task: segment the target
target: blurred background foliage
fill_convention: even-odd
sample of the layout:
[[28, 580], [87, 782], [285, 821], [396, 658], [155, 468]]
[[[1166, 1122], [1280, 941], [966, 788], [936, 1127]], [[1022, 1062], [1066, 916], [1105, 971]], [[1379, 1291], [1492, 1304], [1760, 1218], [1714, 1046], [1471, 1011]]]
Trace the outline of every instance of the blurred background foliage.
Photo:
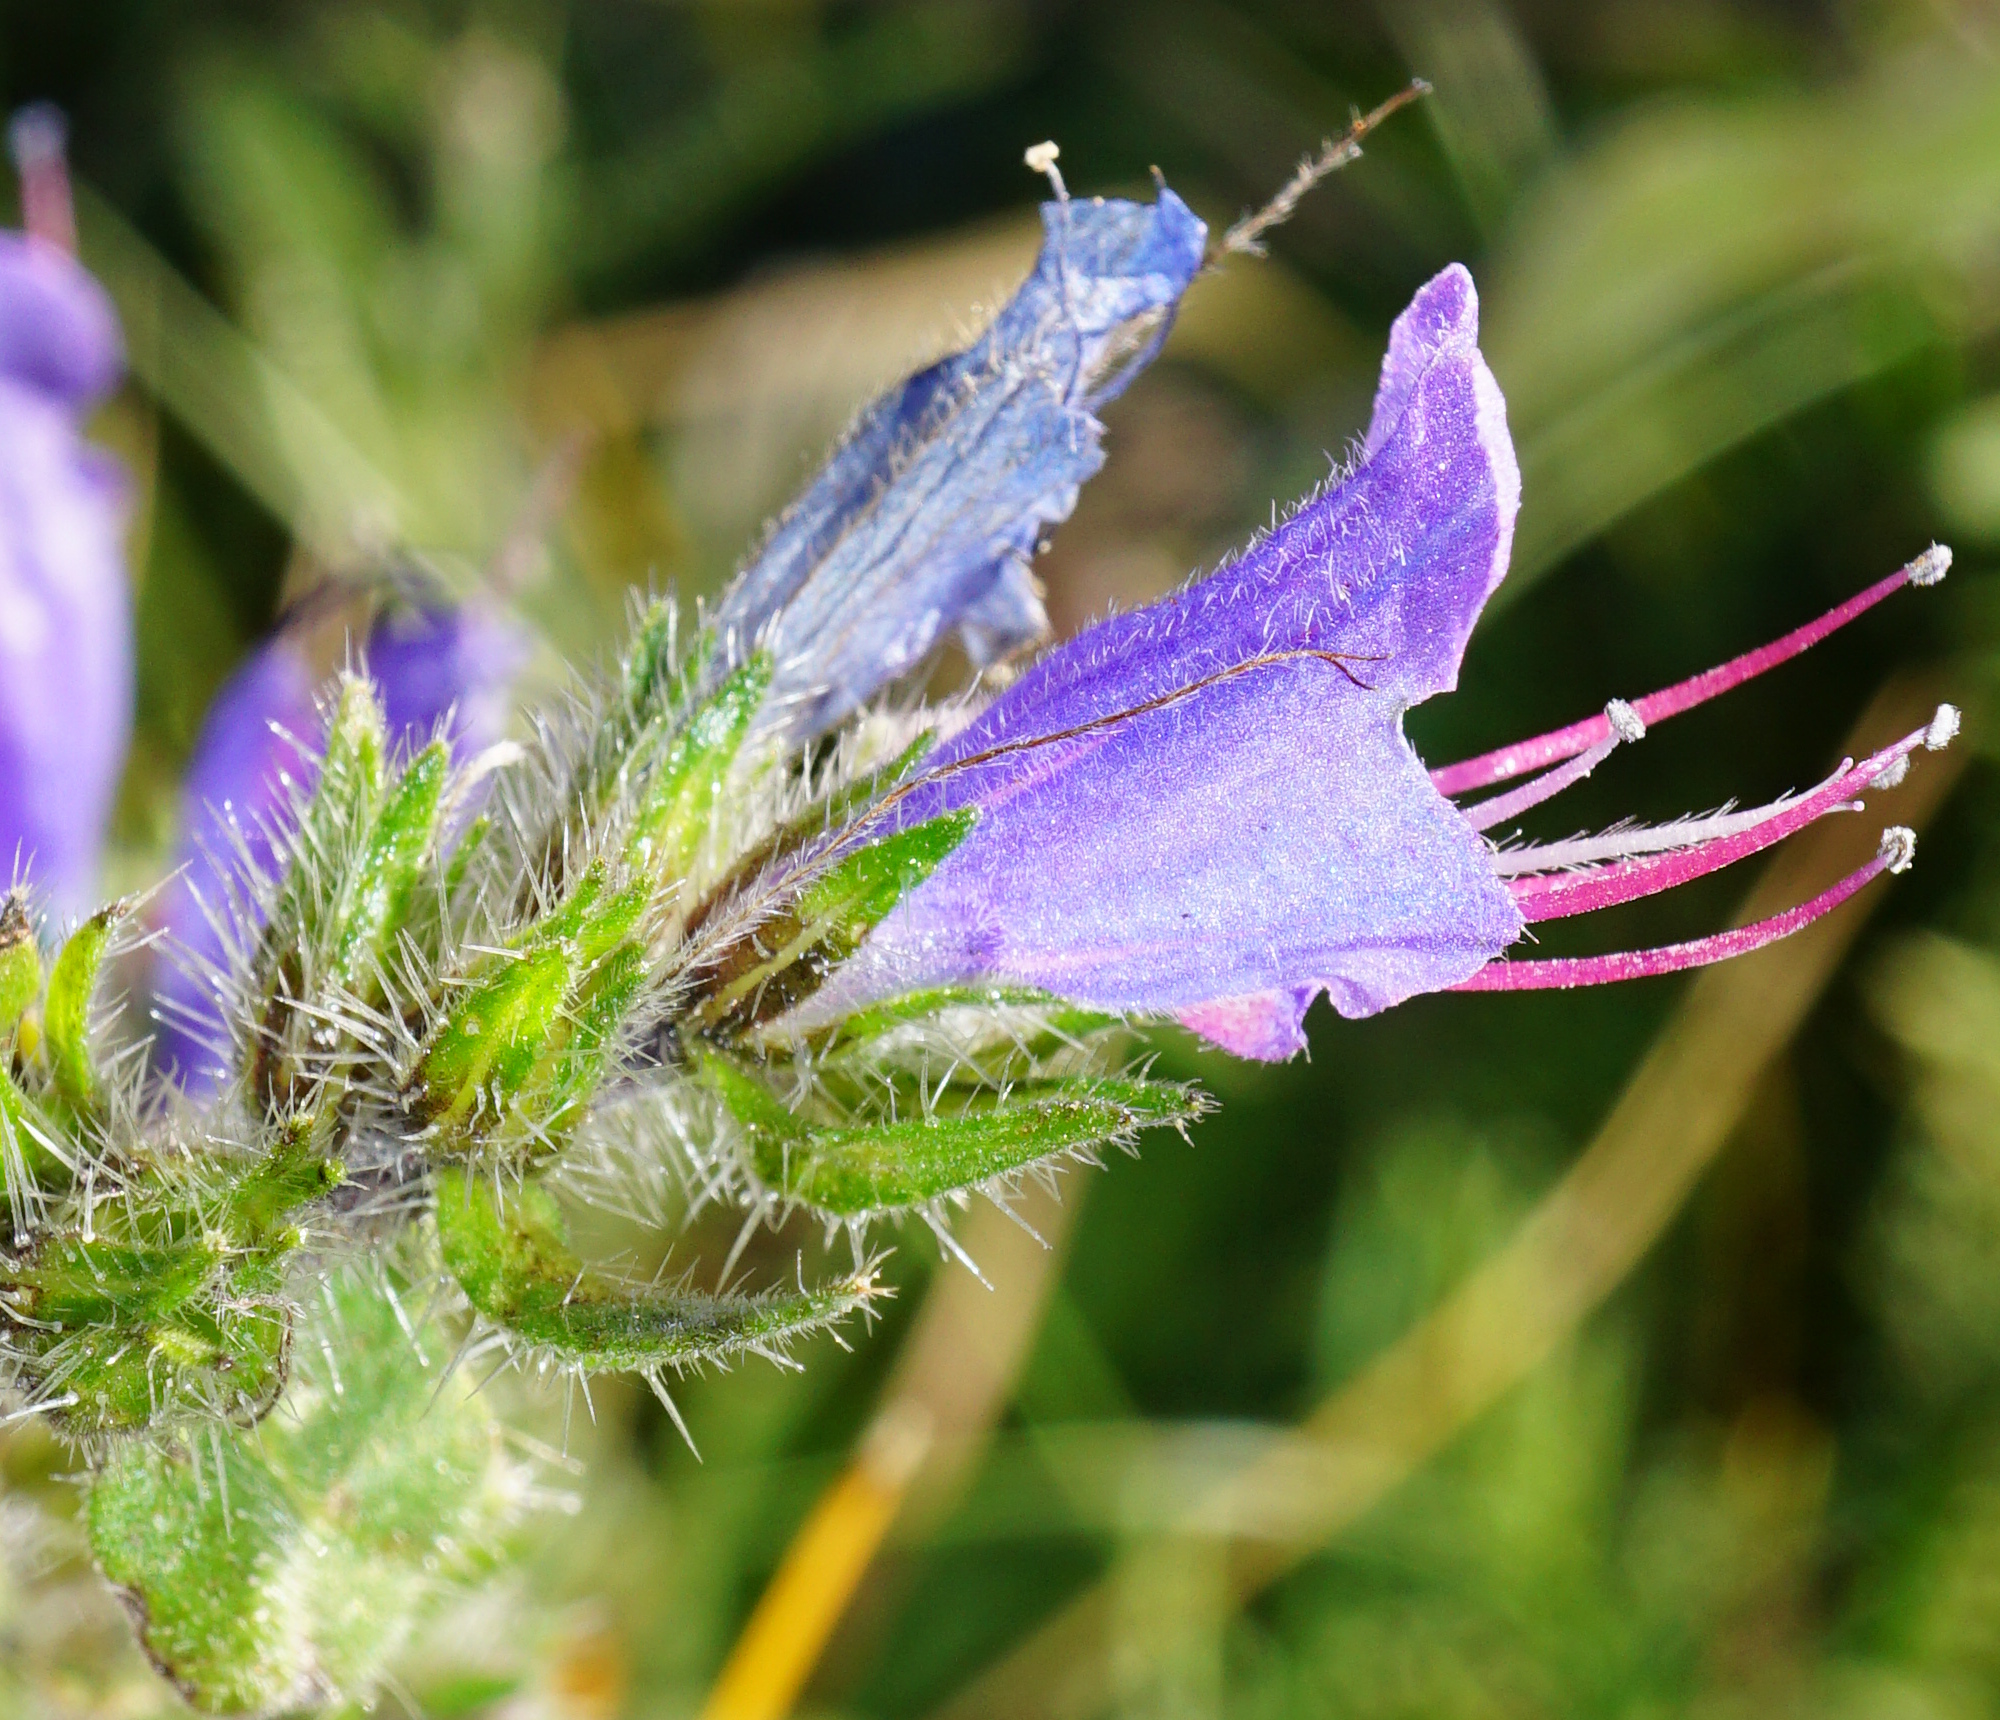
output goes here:
[[[1831, 925], [1814, 960], [1755, 957], [1726, 979], [1563, 996], [1424, 998], [1366, 1024], [1314, 1017], [1312, 1060], [1267, 1071], [1168, 1045], [1225, 1103], [1192, 1139], [1068, 1182], [1044, 1252], [984, 1212], [966, 1222], [992, 1291], [905, 1237], [893, 1312], [853, 1354], [817, 1344], [801, 1377], [757, 1366], [686, 1387], [698, 1463], [646, 1395], [598, 1387], [571, 1513], [545, 1512], [518, 1573], [403, 1656], [390, 1712], [595, 1720], [697, 1713], [788, 1542], [867, 1426], [915, 1430], [883, 1496], [903, 1511], [810, 1671], [802, 1706], [815, 1714], [1972, 1715], [2000, 1713], [2000, 817], [1984, 703], [2000, 627], [2000, 8], [1967, 0], [710, 0], [4, 0], [0, 94], [69, 110], [84, 250], [126, 318], [133, 379], [95, 427], [134, 471], [141, 698], [112, 882], [158, 877], [179, 826], [178, 774], [214, 689], [285, 604], [320, 579], [421, 563], [426, 579], [505, 592], [546, 638], [541, 683], [608, 650], [635, 584], [708, 594], [864, 397], [975, 324], [1026, 269], [1036, 233], [1022, 146], [1053, 135], [1077, 189], [1142, 192], [1152, 165], [1214, 222], [1263, 200], [1302, 152], [1416, 71], [1437, 87], [1249, 262], [1198, 283], [1162, 363], [1110, 411], [1112, 459], [1042, 564], [1060, 627], [1164, 591], [1319, 480], [1361, 423], [1388, 319], [1449, 258], [1472, 264], [1525, 470], [1517, 564], [1451, 698], [1412, 717], [1419, 745], [1441, 762], [1679, 677], [1793, 624], [1944, 537], [1961, 551], [1954, 578], [1619, 758], [1558, 821], [1665, 815], [1808, 782], [1919, 692], [1972, 707], [1970, 746], [1881, 805], [1925, 826], [1922, 865]], [[4, 1449], [0, 1707], [25, 1715], [150, 1715], [171, 1708], [79, 1552], [47, 1442], [22, 1431]], [[1659, 942], [1726, 919], [1745, 885], [1728, 877], [1621, 911], [1621, 941]], [[643, 1267], [704, 1242], [635, 1226], [597, 1240]], [[1794, 872], [1816, 889], [1837, 857], [1809, 847]]]

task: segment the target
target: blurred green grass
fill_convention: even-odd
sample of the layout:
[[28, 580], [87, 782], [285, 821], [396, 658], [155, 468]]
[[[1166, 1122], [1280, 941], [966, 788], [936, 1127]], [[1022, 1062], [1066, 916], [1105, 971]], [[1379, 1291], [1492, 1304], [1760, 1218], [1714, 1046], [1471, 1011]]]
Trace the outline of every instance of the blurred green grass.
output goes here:
[[[1414, 284], [1453, 256], [1473, 266], [1525, 469], [1517, 572], [1470, 653], [1463, 692], [1412, 717], [1430, 757], [1483, 747], [1705, 667], [1881, 575], [1937, 535], [1961, 549], [1953, 579], [1617, 761], [1546, 829], [1762, 796], [1817, 775], [1893, 668], [1929, 663], [1976, 709], [2000, 644], [1991, 547], [2000, 535], [2000, 23], [1977, 5], [1411, 0], [1411, 4], [492, 0], [98, 1], [88, 7], [0, 6], [0, 80], [9, 102], [53, 95], [71, 111], [87, 252], [126, 314], [135, 379], [99, 425], [139, 478], [140, 728], [121, 808], [117, 880], [157, 877], [177, 829], [177, 774], [212, 691], [289, 595], [415, 549], [447, 585], [504, 575], [549, 642], [538, 677], [607, 649], [633, 584], [710, 593], [855, 404], [977, 321], [1032, 254], [1027, 143], [1055, 135], [1077, 188], [1134, 189], [1153, 163], [1212, 220], [1259, 202], [1318, 138], [1417, 70], [1438, 89], [1275, 237], [1273, 258], [1202, 282], [1161, 365], [1110, 412], [1112, 459], [1042, 565], [1062, 625], [1164, 590], [1321, 478], [1362, 422], [1383, 330]], [[1866, 932], [1769, 1067], [1688, 1206], [1604, 1308], [1410, 1482], [1246, 1606], [1231, 1598], [1228, 1538], [1178, 1530], [1178, 1503], [1300, 1441], [1299, 1424], [1494, 1255], [1582, 1152], [1685, 990], [1677, 981], [1577, 997], [1426, 999], [1367, 1024], [1315, 1016], [1313, 1061], [1262, 1071], [1170, 1045], [1225, 1101], [1194, 1138], [1068, 1185], [1076, 1216], [1034, 1341], [956, 1492], [908, 1520], [866, 1582], [808, 1694], [813, 1712], [904, 1716], [945, 1704], [1069, 1596], [1110, 1570], [1114, 1707], [1141, 1714], [1988, 1714], [2000, 1707], [2000, 842], [1989, 729], [1973, 728], [1973, 760]], [[938, 1269], [927, 1239], [901, 1239], [899, 1304], [853, 1357], [822, 1344], [801, 1378], [750, 1369], [689, 1387], [698, 1466], [644, 1394], [599, 1389], [575, 1517], [552, 1516], [518, 1583], [449, 1620], [402, 1672], [411, 1713], [565, 1717], [693, 1714], [784, 1546], [864, 1424]], [[0, 1701], [25, 1716], [164, 1712], [60, 1521], [59, 1453], [16, 1436], [0, 1505]], [[1625, 911], [1605, 937], [1655, 942], [1719, 922], [1744, 886], [1723, 881]], [[534, 532], [536, 478], [575, 468], [555, 529]], [[598, 1240], [646, 1259], [697, 1243], [626, 1226]]]

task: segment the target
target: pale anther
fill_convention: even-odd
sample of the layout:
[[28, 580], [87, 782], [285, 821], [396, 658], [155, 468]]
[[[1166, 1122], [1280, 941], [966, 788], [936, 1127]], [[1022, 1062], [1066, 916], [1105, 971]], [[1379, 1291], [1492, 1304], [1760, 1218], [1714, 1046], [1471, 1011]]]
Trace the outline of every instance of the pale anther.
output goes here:
[[1644, 738], [1647, 731], [1644, 720], [1630, 703], [1621, 699], [1612, 699], [1604, 708], [1604, 714], [1615, 736], [1622, 742], [1634, 743]]
[[1068, 196], [1063, 178], [1056, 164], [1060, 153], [1058, 145], [1052, 140], [1046, 140], [1028, 148], [1024, 153], [1024, 162], [1030, 170], [1046, 176], [1059, 200], [1067, 202]]
[[1913, 862], [1916, 844], [1915, 833], [1907, 827], [1891, 827], [1883, 831], [1879, 852], [1885, 868], [1890, 874], [1899, 874], [1907, 870]]
[[1961, 724], [1961, 713], [1956, 706], [1946, 703], [1940, 705], [1924, 736], [1924, 745], [1927, 750], [1938, 751], [1949, 745], [1959, 732]]
[[1952, 565], [1953, 553], [1949, 546], [1934, 543], [1908, 565], [1907, 574], [1908, 581], [1912, 586], [1925, 587], [1941, 581]]

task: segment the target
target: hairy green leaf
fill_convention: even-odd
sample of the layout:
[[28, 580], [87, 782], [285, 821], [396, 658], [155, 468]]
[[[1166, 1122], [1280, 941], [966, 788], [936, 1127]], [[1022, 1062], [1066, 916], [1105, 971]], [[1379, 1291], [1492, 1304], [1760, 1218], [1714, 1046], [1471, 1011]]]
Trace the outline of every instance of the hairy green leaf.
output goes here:
[[817, 1126], [793, 1113], [755, 1077], [726, 1058], [710, 1055], [701, 1064], [702, 1077], [742, 1130], [757, 1178], [773, 1192], [837, 1217], [858, 1217], [914, 1207], [1101, 1142], [1126, 1140], [1142, 1128], [1183, 1125], [1202, 1115], [1206, 1101], [1189, 1087], [1134, 1078], [1089, 1078], [1022, 1082], [1002, 1093], [976, 1094], [964, 1107], [869, 1123]]
[[439, 1386], [441, 1356], [427, 1356], [401, 1331], [380, 1286], [339, 1279], [311, 1329], [300, 1378], [288, 1391], [286, 1411], [250, 1434], [196, 1432], [183, 1444], [127, 1444], [114, 1451], [92, 1484], [85, 1518], [92, 1548], [107, 1577], [124, 1591], [148, 1653], [195, 1708], [208, 1714], [270, 1715], [341, 1699], [366, 1702], [380, 1674], [428, 1609], [491, 1563], [519, 1487], [499, 1455], [486, 1405], [462, 1381]]

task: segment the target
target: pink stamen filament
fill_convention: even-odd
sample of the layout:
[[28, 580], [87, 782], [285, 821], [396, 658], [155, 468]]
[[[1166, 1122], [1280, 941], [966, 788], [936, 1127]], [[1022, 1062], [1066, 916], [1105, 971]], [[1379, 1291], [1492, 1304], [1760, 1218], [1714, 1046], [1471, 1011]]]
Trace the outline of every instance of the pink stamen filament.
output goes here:
[[1885, 832], [1883, 842], [1875, 858], [1811, 900], [1753, 924], [1685, 943], [1591, 957], [1524, 961], [1499, 958], [1450, 989], [1461, 991], [1560, 989], [1605, 984], [1699, 968], [1754, 951], [1800, 930], [1838, 907], [1883, 871], [1900, 871], [1908, 865], [1915, 839], [1908, 830], [1894, 829]]
[[1928, 730], [1919, 730], [1856, 765], [1850, 762], [1810, 793], [1766, 808], [1766, 815], [1752, 826], [1667, 855], [1612, 864], [1583, 872], [1555, 872], [1510, 879], [1507, 885], [1526, 921], [1538, 922], [1607, 908], [1664, 891], [1763, 851], [1826, 814], [1856, 808], [1852, 797], [1924, 744]]
[[[1907, 584], [1929, 585], [1942, 578], [1950, 563], [1949, 549], [1935, 545], [1910, 563], [1819, 617], [1770, 643], [1705, 672], [1631, 702], [1632, 708], [1647, 727], [1704, 703], [1807, 650]], [[1444, 795], [1456, 795], [1502, 782], [1574, 757], [1606, 741], [1613, 733], [1610, 721], [1603, 713], [1565, 727], [1431, 772], [1432, 783]]]

